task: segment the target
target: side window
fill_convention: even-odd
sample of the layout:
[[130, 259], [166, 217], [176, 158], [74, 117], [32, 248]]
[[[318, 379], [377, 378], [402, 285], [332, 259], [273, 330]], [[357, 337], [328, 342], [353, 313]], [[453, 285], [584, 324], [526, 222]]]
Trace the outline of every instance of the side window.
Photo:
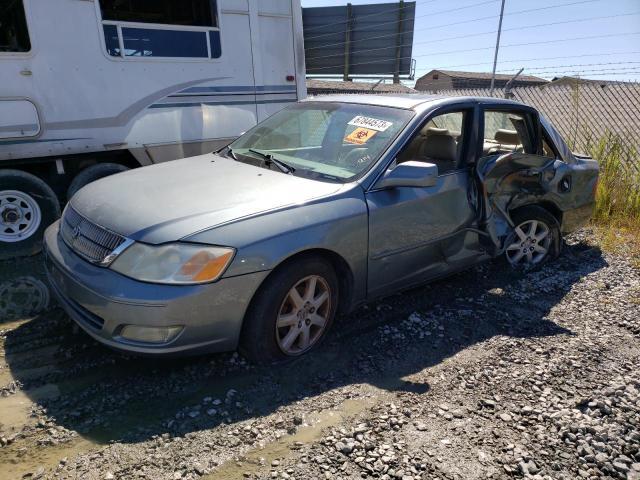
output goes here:
[[438, 165], [438, 174], [443, 174], [462, 167], [462, 160], [465, 129], [466, 110], [438, 115], [432, 118], [424, 125], [398, 157], [398, 163], [409, 161], [420, 161], [432, 163]]
[[100, 4], [103, 20], [174, 25], [213, 27], [217, 26], [214, 6], [212, 0], [164, 0], [160, 1], [150, 0], [100, 0]]
[[22, 0], [3, 0], [0, 4], [0, 52], [27, 52], [31, 50], [31, 45], [26, 21], [26, 17], [23, 2]]
[[[218, 58], [221, 54], [220, 35], [216, 13], [216, 0], [99, 0], [106, 45], [109, 55], [119, 57]], [[150, 24], [148, 27], [140, 24]]]
[[548, 138], [546, 132], [543, 136], [543, 145], [542, 143], [543, 151], [543, 156], [551, 158], [558, 159], [561, 157], [557, 154], [554, 147], [553, 147], [551, 142]]
[[484, 133], [483, 156], [514, 152], [535, 153], [535, 148], [527, 124], [527, 119], [525, 115], [518, 113], [506, 111], [485, 111], [484, 116]]

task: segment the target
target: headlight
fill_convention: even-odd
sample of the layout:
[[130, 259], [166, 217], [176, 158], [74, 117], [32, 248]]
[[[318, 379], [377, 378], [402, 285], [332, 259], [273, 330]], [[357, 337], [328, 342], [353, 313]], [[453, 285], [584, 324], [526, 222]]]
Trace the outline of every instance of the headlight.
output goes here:
[[206, 246], [202, 245], [178, 243], [157, 246], [153, 246], [140, 243], [135, 243], [129, 247], [112, 263], [110, 268], [124, 275], [142, 281], [169, 284], [195, 284], [211, 282], [217, 280], [224, 272], [234, 256], [235, 250], [231, 248]]

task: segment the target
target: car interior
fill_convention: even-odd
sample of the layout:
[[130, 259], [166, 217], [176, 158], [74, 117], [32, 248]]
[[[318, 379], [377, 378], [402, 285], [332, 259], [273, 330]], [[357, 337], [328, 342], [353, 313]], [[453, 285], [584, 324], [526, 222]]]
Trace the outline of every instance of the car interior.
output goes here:
[[524, 117], [513, 112], [487, 111], [484, 116], [484, 131], [483, 156], [487, 156], [515, 152], [524, 152], [526, 143], [523, 139], [528, 139], [526, 121]]
[[464, 112], [454, 112], [437, 116], [428, 121], [398, 157], [398, 163], [409, 161], [419, 161], [432, 163], [438, 166], [438, 173], [442, 174], [459, 168], [461, 159], [464, 118]]

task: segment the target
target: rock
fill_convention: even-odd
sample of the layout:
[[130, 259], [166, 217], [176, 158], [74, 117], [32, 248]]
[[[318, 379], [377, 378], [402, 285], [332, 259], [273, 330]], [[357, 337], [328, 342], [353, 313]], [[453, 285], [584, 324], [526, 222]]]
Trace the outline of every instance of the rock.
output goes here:
[[623, 473], [625, 473], [629, 472], [629, 468], [625, 463], [615, 460], [612, 464], [615, 469]]
[[483, 406], [490, 408], [495, 409], [496, 405], [496, 403], [494, 400], [488, 399], [483, 399], [481, 402]]
[[600, 464], [603, 464], [609, 461], [609, 456], [606, 454], [602, 452], [598, 452], [595, 456], [595, 460]]
[[425, 423], [418, 421], [414, 423], [415, 428], [419, 431], [425, 431], [429, 428], [428, 427]]
[[512, 420], [512, 416], [507, 413], [501, 413], [499, 416], [500, 419], [506, 422], [508, 422]]

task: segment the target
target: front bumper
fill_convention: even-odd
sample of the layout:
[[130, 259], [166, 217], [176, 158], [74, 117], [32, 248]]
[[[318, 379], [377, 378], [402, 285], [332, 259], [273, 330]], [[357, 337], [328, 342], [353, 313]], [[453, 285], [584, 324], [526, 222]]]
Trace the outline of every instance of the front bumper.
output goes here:
[[[234, 350], [237, 346], [244, 316], [250, 301], [257, 289], [269, 272], [260, 272], [234, 277], [224, 278], [212, 284], [185, 286], [157, 285], [133, 280], [106, 268], [96, 266], [82, 259], [70, 250], [58, 235], [59, 221], [45, 231], [45, 263], [48, 276], [53, 291], [65, 311], [85, 331], [96, 340], [115, 349], [141, 354], [188, 354]], [[180, 334], [166, 344], [156, 344], [132, 341], [121, 337], [120, 333], [125, 325], [153, 327], [185, 326]]]

